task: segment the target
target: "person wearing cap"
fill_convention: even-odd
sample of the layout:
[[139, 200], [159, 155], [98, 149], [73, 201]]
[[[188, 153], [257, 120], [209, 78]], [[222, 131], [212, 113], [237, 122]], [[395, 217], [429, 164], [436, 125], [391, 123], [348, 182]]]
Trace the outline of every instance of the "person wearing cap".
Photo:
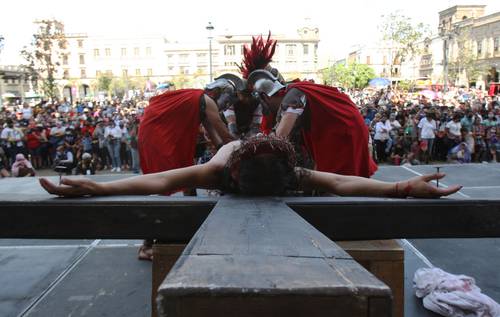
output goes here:
[[96, 165], [90, 153], [85, 152], [82, 156], [80, 161], [78, 163], [76, 169], [76, 175], [94, 175], [96, 170]]

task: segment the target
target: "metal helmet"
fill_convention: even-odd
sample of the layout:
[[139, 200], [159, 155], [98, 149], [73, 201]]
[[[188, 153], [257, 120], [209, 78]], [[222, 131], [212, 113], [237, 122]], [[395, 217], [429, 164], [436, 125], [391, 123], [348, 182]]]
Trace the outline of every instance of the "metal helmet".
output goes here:
[[249, 74], [248, 81], [248, 86], [253, 88], [254, 91], [258, 93], [263, 93], [270, 97], [274, 95], [277, 92], [286, 87], [278, 81], [280, 80], [270, 72], [266, 70], [256, 70]]
[[213, 95], [209, 93], [209, 94], [216, 102], [218, 106], [219, 110], [224, 111], [229, 107], [236, 102], [237, 98], [236, 93], [236, 86], [232, 80], [219, 76], [212, 82], [206, 85], [205, 90], [214, 91]]
[[243, 91], [247, 90], [247, 82], [246, 80], [241, 78], [236, 75], [230, 73], [226, 73], [216, 78], [215, 80], [221, 79], [225, 79], [231, 82], [238, 92], [239, 91]]

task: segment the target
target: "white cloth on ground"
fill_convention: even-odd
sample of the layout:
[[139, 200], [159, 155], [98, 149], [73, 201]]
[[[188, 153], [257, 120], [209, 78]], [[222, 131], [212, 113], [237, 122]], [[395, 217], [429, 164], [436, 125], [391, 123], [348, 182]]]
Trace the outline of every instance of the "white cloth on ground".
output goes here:
[[424, 307], [436, 313], [446, 316], [460, 317], [464, 316], [489, 317], [500, 317], [500, 305], [492, 299], [486, 295], [481, 293], [481, 289], [475, 285], [475, 280], [471, 277], [464, 275], [456, 275], [448, 273], [438, 268], [421, 268], [416, 271], [413, 280], [416, 296], [423, 299]]

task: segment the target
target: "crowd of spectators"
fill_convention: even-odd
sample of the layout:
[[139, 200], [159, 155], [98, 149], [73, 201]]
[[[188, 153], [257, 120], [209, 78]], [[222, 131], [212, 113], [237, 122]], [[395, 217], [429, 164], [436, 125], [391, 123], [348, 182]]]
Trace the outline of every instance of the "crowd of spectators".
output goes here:
[[[112, 173], [127, 170], [140, 173], [137, 137], [139, 119], [148, 103], [143, 100], [132, 100], [122, 101], [114, 99], [110, 101], [78, 101], [72, 105], [65, 101], [51, 103], [42, 102], [35, 105], [25, 104], [5, 103], [0, 110], [0, 177], [15, 176], [34, 176], [38, 169], [51, 168], [71, 174], [94, 174], [97, 170], [109, 169]], [[477, 162], [496, 162], [500, 160], [500, 96], [488, 96], [482, 90], [459, 88], [453, 88], [445, 94], [429, 90], [410, 93], [390, 87], [383, 89], [350, 90], [346, 92], [359, 108], [370, 131], [370, 145], [372, 154], [377, 162], [397, 165], [406, 164], [425, 164], [438, 161], [462, 163]]]
[[128, 170], [139, 174], [139, 166], [137, 144], [137, 135], [139, 118], [148, 102], [137, 100], [120, 101], [116, 99], [112, 101], [78, 101], [73, 105], [65, 101], [51, 103], [47, 102], [32, 104], [25, 103], [18, 105], [14, 103], [5, 103], [0, 110], [0, 177], [13, 176], [33, 176], [39, 169], [59, 167], [59, 172], [63, 167], [67, 174], [94, 174], [96, 170], [110, 169], [112, 173]]
[[498, 162], [500, 158], [500, 96], [489, 96], [482, 90], [463, 88], [452, 88], [445, 94], [437, 91], [425, 90], [410, 93], [389, 87], [384, 89], [370, 89], [346, 91], [358, 106], [370, 131], [370, 140], [373, 156], [378, 163], [385, 163], [397, 165], [406, 164], [416, 165], [439, 161], [452, 163], [489, 162]]

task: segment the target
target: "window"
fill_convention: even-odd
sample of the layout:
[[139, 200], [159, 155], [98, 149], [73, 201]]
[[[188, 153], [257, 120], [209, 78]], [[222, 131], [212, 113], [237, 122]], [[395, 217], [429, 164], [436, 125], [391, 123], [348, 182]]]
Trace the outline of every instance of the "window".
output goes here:
[[383, 65], [386, 65], [387, 63], [387, 56], [384, 55], [383, 58]]
[[63, 74], [63, 79], [68, 79], [69, 77], [69, 69], [64, 69]]
[[189, 54], [181, 54], [179, 55], [180, 57], [180, 62], [183, 63], [187, 63], [188, 61]]
[[197, 72], [203, 74], [207, 73], [206, 72], [206, 67], [198, 67]]
[[139, 47], [135, 47], [134, 50], [134, 56], [139, 56]]
[[127, 49], [125, 48], [121, 48], [121, 56], [126, 56], [127, 54]]
[[225, 45], [224, 49], [224, 53], [225, 55], [229, 55], [230, 56], [235, 55], [235, 45]]
[[96, 77], [100, 77], [102, 74], [103, 73], [99, 70], [97, 70], [96, 73]]
[[98, 57], [99, 55], [99, 49], [94, 49], [94, 57]]
[[496, 37], [494, 40], [494, 52], [496, 52], [500, 51], [500, 37]]
[[122, 69], [122, 77], [128, 77], [128, 70], [126, 69]]
[[225, 66], [229, 67], [236, 66], [237, 66], [237, 63], [235, 62], [225, 62], [224, 65]]
[[110, 48], [106, 48], [105, 50], [105, 54], [107, 57], [111, 56], [111, 49]]
[[148, 70], [147, 68], [147, 74], [148, 76], [152, 76], [153, 75], [153, 71], [150, 67]]
[[83, 40], [79, 39], [78, 41], [77, 39], [78, 47], [79, 48], [83, 48]]
[[303, 55], [308, 55], [309, 53], [309, 45], [307, 44], [303, 44]]
[[146, 47], [146, 55], [149, 56], [152, 54], [152, 50], [151, 47]]
[[[245, 45], [241, 45], [241, 55], [245, 55], [244, 54]], [[276, 52], [277, 50], [277, 44], [276, 46]]]
[[141, 76], [141, 72], [140, 69], [136, 69], [135, 71], [135, 75], [137, 76]]
[[79, 54], [79, 63], [81, 64], [85, 64], [85, 61], [84, 54]]
[[107, 76], [112, 77], [113, 75], [113, 74], [112, 70], [106, 70], [106, 72], [105, 72]]
[[181, 65], [180, 69], [180, 73], [183, 74], [187, 74], [185, 75], [189, 74], [189, 69], [186, 67], [182, 67]]
[[477, 55], [480, 55], [478, 56], [482, 55], [482, 41], [477, 41]]
[[296, 45], [294, 44], [287, 44], [286, 47], [286, 51], [288, 56], [293, 56], [295, 55], [295, 51]]
[[369, 65], [371, 64], [371, 57], [370, 56], [366, 56], [366, 64]]
[[80, 70], [80, 76], [81, 78], [85, 78], [87, 77], [86, 74], [86, 70], [87, 69], [83, 68], [81, 69]]
[[68, 55], [66, 54], [64, 55], [63, 56], [63, 65], [68, 65]]
[[169, 60], [172, 59], [173, 59], [174, 55], [172, 54], [168, 54], [167, 57]]
[[168, 68], [169, 72], [172, 72], [174, 70], [174, 66], [169, 66]]
[[206, 59], [207, 55], [206, 53], [197, 53], [197, 59], [203, 61]]

